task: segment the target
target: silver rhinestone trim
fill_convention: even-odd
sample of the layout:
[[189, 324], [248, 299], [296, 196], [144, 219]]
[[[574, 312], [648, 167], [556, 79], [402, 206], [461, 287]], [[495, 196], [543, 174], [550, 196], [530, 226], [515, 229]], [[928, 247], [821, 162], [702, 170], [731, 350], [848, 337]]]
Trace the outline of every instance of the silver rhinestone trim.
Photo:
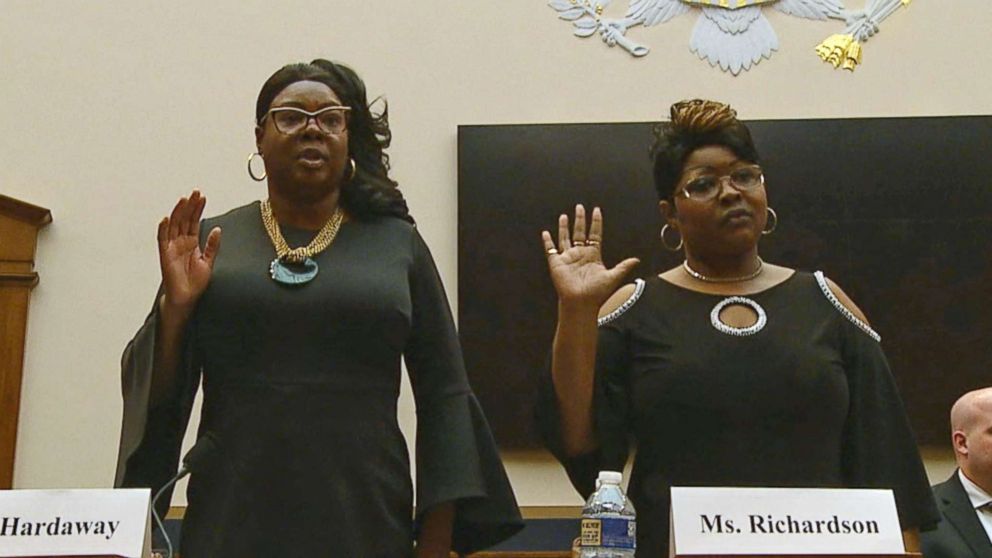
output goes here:
[[822, 271], [817, 271], [813, 273], [825, 297], [834, 305], [837, 310], [860, 329], [877, 342], [881, 342], [881, 338], [879, 334], [872, 329], [869, 325], [861, 320], [848, 309], [834, 294], [830, 288]]
[[[716, 304], [710, 313], [711, 323], [715, 329], [725, 334], [735, 336], [748, 336], [756, 334], [764, 328], [767, 323], [767, 316], [765, 311], [758, 303], [751, 299], [740, 296], [733, 296], [725, 299]], [[732, 304], [738, 304], [750, 307], [758, 316], [757, 320], [753, 325], [743, 328], [732, 327], [724, 323], [720, 320], [719, 316], [723, 309]]]
[[632, 307], [642, 295], [645, 287], [645, 281], [639, 278], [635, 280], [635, 289], [631, 296], [617, 308], [608, 314], [602, 317], [597, 320], [597, 326], [600, 327], [609, 323], [615, 320]]

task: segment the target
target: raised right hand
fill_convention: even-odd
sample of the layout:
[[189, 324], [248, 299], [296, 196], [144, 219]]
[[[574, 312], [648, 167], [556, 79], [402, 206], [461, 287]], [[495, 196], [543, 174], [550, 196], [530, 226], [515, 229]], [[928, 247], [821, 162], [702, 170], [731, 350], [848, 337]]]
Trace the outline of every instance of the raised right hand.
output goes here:
[[601, 255], [603, 220], [599, 207], [593, 209], [591, 223], [587, 233], [584, 207], [580, 204], [576, 206], [573, 232], [570, 237], [568, 216], [564, 214], [559, 217], [558, 228], [558, 245], [556, 246], [549, 231], [542, 231], [542, 237], [552, 280], [561, 304], [587, 306], [597, 309], [619, 288], [624, 278], [640, 261], [636, 258], [628, 258], [610, 269], [604, 265]]
[[210, 231], [204, 248], [201, 252], [199, 241], [200, 219], [207, 200], [195, 189], [188, 198], [184, 197], [179, 200], [169, 216], [164, 218], [158, 225], [158, 244], [164, 294], [163, 304], [170, 308], [189, 314], [209, 283], [216, 255], [220, 246], [221, 229], [217, 227]]

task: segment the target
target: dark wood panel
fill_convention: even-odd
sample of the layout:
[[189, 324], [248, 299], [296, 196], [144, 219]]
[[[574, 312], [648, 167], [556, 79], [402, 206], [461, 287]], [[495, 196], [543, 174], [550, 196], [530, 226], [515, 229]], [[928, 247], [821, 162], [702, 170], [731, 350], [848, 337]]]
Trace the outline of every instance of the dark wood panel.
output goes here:
[[[986, 368], [992, 357], [992, 345], [980, 340], [992, 327], [992, 175], [984, 158], [992, 133], [992, 116], [968, 117], [756, 121], [750, 123], [766, 170], [770, 203], [780, 215], [779, 230], [762, 241], [762, 255], [770, 261], [806, 270], [821, 269], [857, 301], [880, 333], [920, 442], [927, 445], [947, 446], [948, 410], [960, 393], [992, 383]], [[459, 324], [469, 374], [500, 444], [508, 449], [539, 445], [532, 424], [536, 379], [544, 363], [554, 329], [556, 302], [538, 237], [541, 229], [554, 229], [556, 216], [580, 202], [604, 207], [606, 230], [605, 258], [609, 264], [633, 255], [643, 260], [636, 275], [645, 276], [677, 264], [680, 260], [660, 247], [657, 236], [661, 223], [651, 177], [651, 123], [467, 126], [459, 127]]]

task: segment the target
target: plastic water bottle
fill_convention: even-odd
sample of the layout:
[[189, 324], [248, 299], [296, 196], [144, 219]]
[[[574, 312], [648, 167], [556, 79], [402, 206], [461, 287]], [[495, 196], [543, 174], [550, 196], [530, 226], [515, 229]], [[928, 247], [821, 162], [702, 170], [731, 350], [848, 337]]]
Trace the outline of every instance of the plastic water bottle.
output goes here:
[[591, 495], [583, 509], [580, 538], [580, 558], [634, 558], [636, 543], [636, 529], [635, 510], [621, 488], [622, 473], [613, 471], [601, 471], [597, 479], [595, 492]]

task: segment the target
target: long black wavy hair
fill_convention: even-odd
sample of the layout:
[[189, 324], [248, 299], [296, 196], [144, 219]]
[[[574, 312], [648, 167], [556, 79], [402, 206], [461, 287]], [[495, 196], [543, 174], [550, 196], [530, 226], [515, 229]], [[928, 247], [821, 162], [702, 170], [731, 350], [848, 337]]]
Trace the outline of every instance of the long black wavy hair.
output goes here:
[[381, 113], [376, 114], [371, 111], [367, 98], [365, 84], [354, 70], [345, 65], [322, 59], [316, 59], [308, 63], [295, 63], [284, 66], [269, 77], [260, 90], [256, 104], [256, 123], [260, 122], [268, 111], [274, 98], [290, 84], [301, 81], [313, 81], [322, 83], [330, 87], [345, 105], [351, 108], [348, 121], [349, 155], [356, 162], [356, 172], [354, 177], [343, 184], [341, 192], [341, 205], [351, 215], [363, 221], [378, 216], [394, 216], [413, 223], [406, 201], [398, 188], [398, 184], [388, 176], [389, 166], [389, 156], [385, 152], [392, 141], [388, 123], [388, 108], [383, 98]]

